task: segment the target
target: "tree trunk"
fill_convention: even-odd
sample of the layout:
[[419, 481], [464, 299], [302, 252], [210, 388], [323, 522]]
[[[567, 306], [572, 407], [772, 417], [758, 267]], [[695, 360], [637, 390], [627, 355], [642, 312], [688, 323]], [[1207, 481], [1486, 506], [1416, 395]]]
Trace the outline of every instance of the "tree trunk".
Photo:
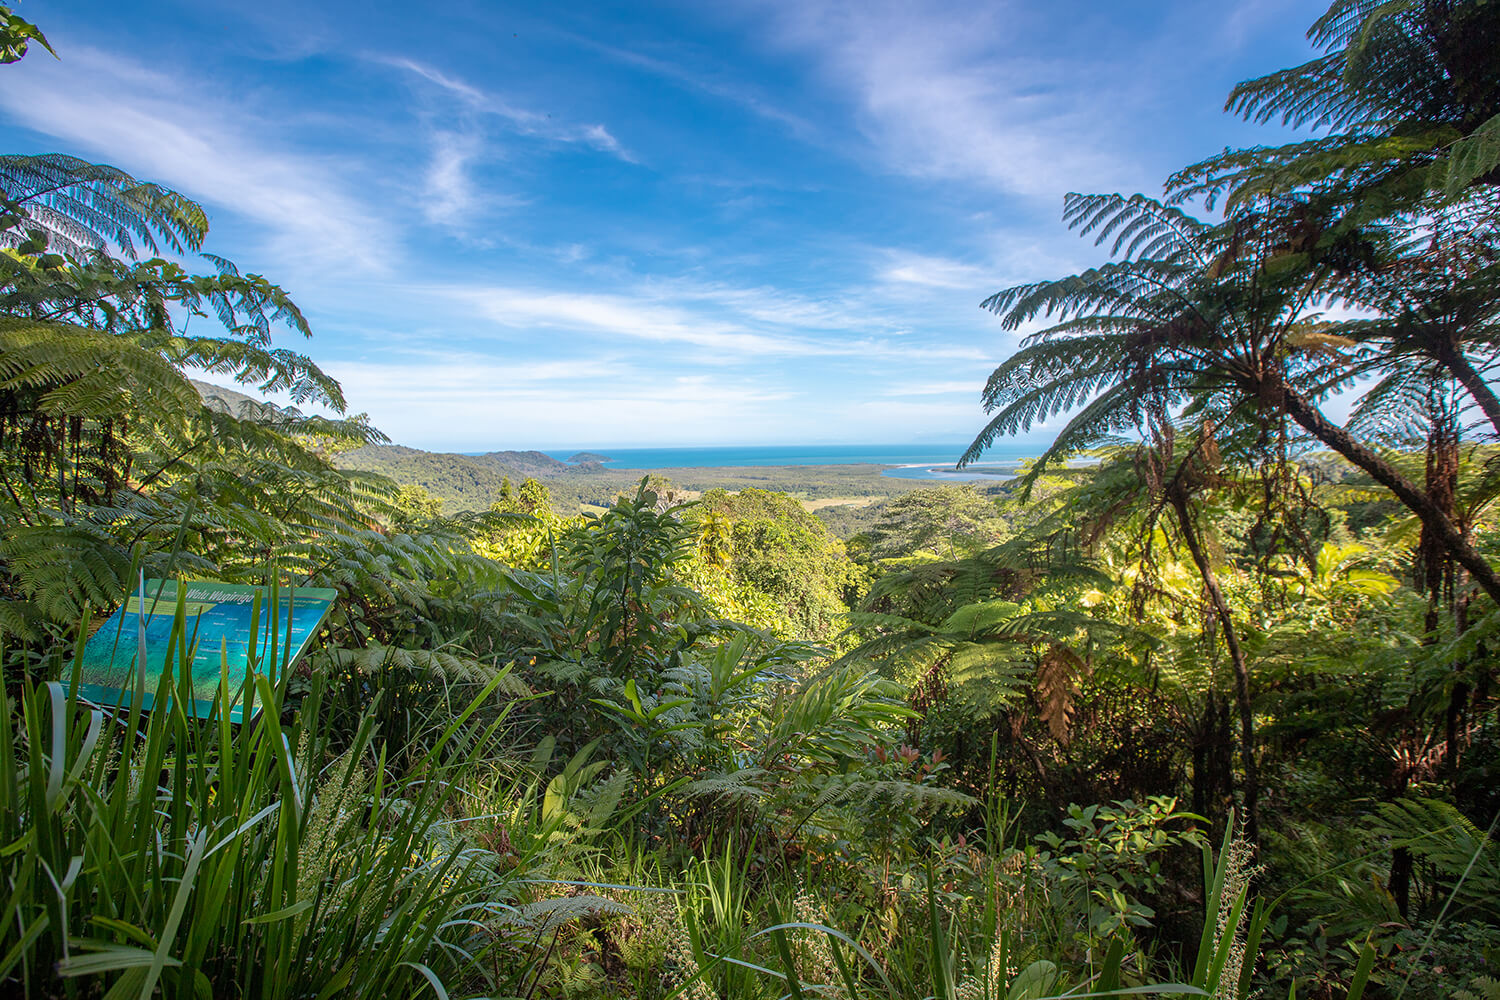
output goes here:
[[[1457, 516], [1457, 499], [1459, 452], [1458, 431], [1449, 413], [1435, 411], [1431, 417], [1426, 456], [1425, 492], [1439, 510], [1459, 527], [1467, 538], [1467, 530]], [[1425, 623], [1428, 644], [1434, 642], [1444, 608], [1451, 614], [1455, 613], [1457, 595], [1453, 557], [1424, 523], [1416, 551], [1416, 587], [1428, 596], [1428, 610]]]
[[1498, 433], [1500, 433], [1500, 399], [1482, 375], [1478, 372], [1459, 346], [1445, 343], [1439, 346], [1434, 353], [1439, 361], [1468, 392], [1485, 414]]
[[1343, 428], [1329, 420], [1315, 405], [1282, 383], [1281, 400], [1287, 412], [1300, 426], [1390, 490], [1402, 504], [1418, 516], [1422, 523], [1491, 598], [1500, 604], [1500, 577], [1489, 563], [1428, 495], [1402, 476], [1400, 472]]
[[1211, 687], [1207, 693], [1205, 708], [1197, 731], [1194, 735], [1192, 752], [1192, 811], [1199, 815], [1211, 818], [1209, 803], [1212, 797], [1211, 789], [1210, 754], [1216, 718], [1216, 700]]
[[[1455, 521], [1461, 533], [1468, 538], [1468, 528], [1458, 516], [1457, 498], [1459, 453], [1459, 432], [1450, 414], [1436, 413], [1429, 434], [1427, 454], [1426, 493], [1449, 520]], [[1454, 618], [1457, 635], [1465, 630], [1460, 609], [1459, 592], [1462, 580], [1456, 580], [1453, 559], [1436, 541], [1424, 524], [1418, 547], [1418, 559], [1422, 574], [1418, 585], [1427, 591], [1429, 606], [1426, 622], [1428, 634], [1424, 643], [1436, 642], [1441, 609]], [[1468, 696], [1468, 685], [1455, 680], [1445, 714], [1445, 739], [1444, 768], [1450, 778], [1455, 777], [1459, 768], [1461, 722]], [[1451, 669], [1457, 674], [1463, 669], [1456, 666]]]
[[1413, 858], [1408, 848], [1398, 847], [1393, 851], [1392, 862], [1389, 877], [1389, 888], [1397, 906], [1398, 912], [1403, 920], [1409, 919], [1411, 882], [1413, 871]]
[[1174, 484], [1170, 494], [1170, 501], [1177, 516], [1184, 540], [1203, 580], [1229, 652], [1235, 678], [1236, 701], [1240, 719], [1244, 781], [1244, 815], [1246, 836], [1253, 843], [1258, 842], [1257, 802], [1258, 798], [1258, 773], [1255, 756], [1253, 720], [1247, 664], [1228, 606], [1196, 531], [1186, 497], [1180, 486]]
[[1204, 709], [1192, 745], [1193, 770], [1192, 775], [1192, 812], [1207, 818], [1211, 826], [1216, 824], [1219, 817], [1225, 815], [1233, 800], [1233, 783], [1232, 767], [1234, 738], [1229, 716], [1229, 705], [1220, 701], [1214, 689], [1207, 690]]

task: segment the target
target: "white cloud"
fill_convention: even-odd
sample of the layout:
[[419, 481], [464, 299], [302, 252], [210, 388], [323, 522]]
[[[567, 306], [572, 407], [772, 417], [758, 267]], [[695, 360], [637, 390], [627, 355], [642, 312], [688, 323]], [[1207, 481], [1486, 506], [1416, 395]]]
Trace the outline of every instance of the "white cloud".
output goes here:
[[586, 360], [506, 363], [479, 354], [456, 358], [410, 359], [401, 364], [334, 362], [324, 367], [342, 383], [353, 406], [376, 414], [376, 425], [402, 444], [463, 451], [563, 445], [600, 446], [652, 440], [687, 444], [757, 442], [758, 429], [774, 426], [783, 418], [787, 394], [746, 380], [704, 374], [666, 375], [613, 360], [606, 362]]
[[878, 312], [841, 297], [808, 298], [766, 287], [749, 288], [674, 280], [648, 281], [610, 293], [495, 286], [434, 286], [427, 293], [443, 301], [466, 303], [476, 313], [500, 327], [521, 331], [555, 331], [607, 342], [621, 338], [642, 343], [679, 343], [705, 349], [686, 358], [673, 358], [678, 363], [721, 365], [756, 359], [818, 357], [892, 361], [992, 360], [992, 349], [912, 337]]
[[603, 152], [609, 153], [627, 162], [638, 162], [627, 153], [615, 137], [602, 125], [593, 124], [583, 127], [579, 133], [582, 137], [582, 141]]
[[994, 281], [994, 271], [945, 258], [894, 250], [887, 252], [887, 261], [878, 274], [878, 279], [886, 283], [914, 285], [930, 288], [967, 291], [976, 294]]
[[445, 73], [431, 66], [408, 58], [377, 56], [372, 60], [413, 74], [437, 86], [472, 112], [496, 117], [504, 121], [515, 132], [553, 142], [582, 144], [630, 163], [637, 162], [603, 124], [596, 123], [572, 124], [535, 111], [517, 106], [502, 98]]
[[490, 98], [480, 90], [462, 81], [444, 74], [435, 68], [408, 58], [386, 57], [374, 57], [376, 61], [414, 73], [476, 107], [486, 107], [511, 117], [528, 121], [538, 117], [533, 113], [507, 110], [497, 102], [492, 102]]
[[486, 152], [484, 120], [498, 119], [510, 133], [544, 142], [584, 146], [629, 163], [637, 162], [602, 123], [573, 124], [515, 104], [427, 64], [405, 57], [367, 56], [370, 61], [394, 68], [431, 84], [457, 105], [460, 127], [434, 131], [432, 157], [426, 179], [424, 213], [430, 221], [462, 229], [473, 220], [481, 203], [514, 205], [525, 200], [513, 197], [480, 197], [469, 171]]
[[962, 429], [956, 437], [970, 435], [982, 427], [985, 420], [982, 408], [977, 399], [968, 402], [910, 401], [897, 401], [885, 399], [852, 402], [846, 409], [846, 417], [859, 426], [885, 428], [887, 434], [900, 434], [902, 438], [910, 439], [912, 428], [949, 427]]
[[884, 395], [892, 397], [950, 395], [966, 395], [977, 399], [985, 384], [985, 378], [982, 376], [974, 379], [961, 381], [929, 382], [894, 386], [886, 389]]
[[475, 136], [452, 132], [440, 132], [434, 138], [432, 160], [427, 173], [424, 212], [429, 220], [451, 225], [461, 222], [473, 209], [477, 198], [467, 171], [468, 165], [478, 153], [480, 144]]
[[773, 104], [753, 88], [743, 83], [725, 78], [723, 74], [690, 69], [679, 59], [654, 58], [639, 52], [602, 44], [590, 39], [579, 37], [574, 41], [595, 49], [621, 62], [680, 84], [689, 89], [736, 104], [760, 117], [785, 127], [794, 135], [806, 140], [815, 135], [815, 129], [807, 120]]
[[469, 302], [479, 313], [497, 325], [518, 329], [545, 329], [571, 331], [595, 337], [618, 336], [648, 341], [685, 343], [735, 353], [805, 353], [805, 348], [793, 341], [751, 332], [738, 324], [692, 313], [681, 308], [629, 295], [541, 291], [497, 287], [436, 289], [439, 294]]
[[60, 140], [83, 155], [101, 158], [148, 180], [164, 184], [213, 207], [223, 207], [267, 228], [278, 267], [314, 261], [323, 269], [382, 271], [396, 238], [375, 214], [346, 191], [338, 176], [338, 162], [277, 149], [275, 123], [259, 119], [224, 96], [206, 95], [202, 82], [181, 79], [81, 45], [68, 45], [66, 62], [35, 58], [8, 71], [0, 105], [17, 123]]
[[837, 290], [821, 296], [809, 297], [766, 285], [750, 287], [691, 280], [654, 281], [646, 286], [652, 293], [677, 301], [706, 303], [727, 309], [751, 321], [797, 330], [840, 331], [845, 332], [860, 331], [866, 335], [875, 330], [889, 330], [890, 324]]
[[1135, 174], [1130, 163], [1110, 151], [1111, 115], [1119, 116], [1120, 86], [1104, 101], [1100, 90], [1113, 79], [1101, 67], [1090, 69], [1081, 59], [1033, 56], [1015, 24], [1025, 12], [1014, 3], [888, 0], [852, 3], [841, 0], [778, 1], [771, 8], [773, 35], [785, 46], [810, 53], [820, 61], [821, 75], [835, 87], [847, 89], [857, 104], [863, 129], [891, 169], [921, 177], [975, 181], [1004, 192], [1029, 196], [1054, 196], [1072, 188], [1108, 187]]

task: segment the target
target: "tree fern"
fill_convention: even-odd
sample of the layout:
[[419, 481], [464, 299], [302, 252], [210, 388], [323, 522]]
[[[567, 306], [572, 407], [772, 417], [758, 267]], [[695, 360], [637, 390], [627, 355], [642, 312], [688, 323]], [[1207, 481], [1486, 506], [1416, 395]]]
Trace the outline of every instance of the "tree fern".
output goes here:
[[1383, 216], [1412, 209], [1433, 194], [1451, 200], [1476, 187], [1496, 184], [1500, 150], [1496, 143], [1496, 116], [1500, 109], [1500, 60], [1500, 15], [1481, 0], [1442, 5], [1426, 0], [1336, 0], [1308, 33], [1325, 54], [1307, 63], [1238, 84], [1231, 93], [1225, 108], [1258, 123], [1277, 119], [1290, 126], [1335, 129], [1339, 134], [1273, 149], [1230, 151], [1180, 172], [1167, 185], [1178, 197], [1228, 192], [1231, 205], [1307, 187], [1341, 186], [1358, 201], [1384, 202]]
[[1490, 920], [1500, 919], [1500, 847], [1489, 834], [1465, 818], [1450, 804], [1437, 799], [1406, 798], [1379, 804], [1371, 821], [1373, 832], [1389, 840], [1392, 846], [1404, 848], [1431, 866], [1444, 879], [1463, 879], [1461, 884], [1455, 883], [1452, 892], [1459, 905], [1453, 916], [1476, 911]]
[[69, 155], [56, 153], [37, 155], [0, 155], [0, 195], [4, 200], [9, 225], [0, 230], [0, 246], [16, 246], [27, 237], [27, 230], [34, 226], [45, 232], [52, 251], [79, 258], [86, 250], [117, 246], [131, 258], [136, 257], [136, 241], [155, 254], [163, 244], [172, 251], [198, 250], [209, 228], [206, 215], [200, 205], [162, 186], [141, 181], [116, 168], [88, 162]]

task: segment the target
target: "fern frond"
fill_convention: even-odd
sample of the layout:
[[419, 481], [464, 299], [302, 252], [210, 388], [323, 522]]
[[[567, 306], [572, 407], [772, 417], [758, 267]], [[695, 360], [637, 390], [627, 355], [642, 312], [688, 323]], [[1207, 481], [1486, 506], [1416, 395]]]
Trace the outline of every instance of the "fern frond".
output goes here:
[[[28, 218], [48, 232], [52, 250], [69, 256], [80, 257], [85, 251], [115, 245], [133, 259], [137, 240], [154, 253], [160, 251], [159, 238], [173, 251], [198, 250], [209, 228], [206, 214], [198, 203], [159, 185], [142, 182], [115, 167], [91, 163], [66, 154], [0, 155], [0, 194]], [[0, 245], [16, 245], [17, 230], [0, 232]]]
[[1141, 194], [1131, 196], [1069, 193], [1065, 197], [1063, 218], [1070, 228], [1078, 229], [1081, 235], [1095, 234], [1095, 245], [1102, 245], [1113, 236], [1110, 255], [1128, 260], [1144, 258], [1160, 261], [1196, 256], [1202, 237], [1209, 227], [1200, 221], [1172, 206]]
[[539, 936], [544, 937], [572, 922], [592, 916], [635, 912], [628, 904], [605, 897], [587, 894], [580, 894], [543, 899], [519, 905], [502, 917], [508, 921], [522, 924], [531, 929]]

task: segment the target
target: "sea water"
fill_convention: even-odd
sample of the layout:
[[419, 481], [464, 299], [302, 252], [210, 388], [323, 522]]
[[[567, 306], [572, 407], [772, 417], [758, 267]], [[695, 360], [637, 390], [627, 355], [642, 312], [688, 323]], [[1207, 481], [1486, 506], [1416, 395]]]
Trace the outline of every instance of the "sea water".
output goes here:
[[940, 444], [860, 445], [784, 445], [750, 446], [549, 449], [546, 453], [563, 461], [584, 450], [609, 457], [606, 467], [631, 470], [763, 466], [798, 466], [866, 464], [894, 466], [883, 473], [901, 479], [994, 480], [1013, 470], [1019, 461], [1037, 454], [1042, 448], [1024, 443], [1002, 442], [986, 452], [980, 460], [961, 473], [953, 468], [967, 447], [968, 442]]

